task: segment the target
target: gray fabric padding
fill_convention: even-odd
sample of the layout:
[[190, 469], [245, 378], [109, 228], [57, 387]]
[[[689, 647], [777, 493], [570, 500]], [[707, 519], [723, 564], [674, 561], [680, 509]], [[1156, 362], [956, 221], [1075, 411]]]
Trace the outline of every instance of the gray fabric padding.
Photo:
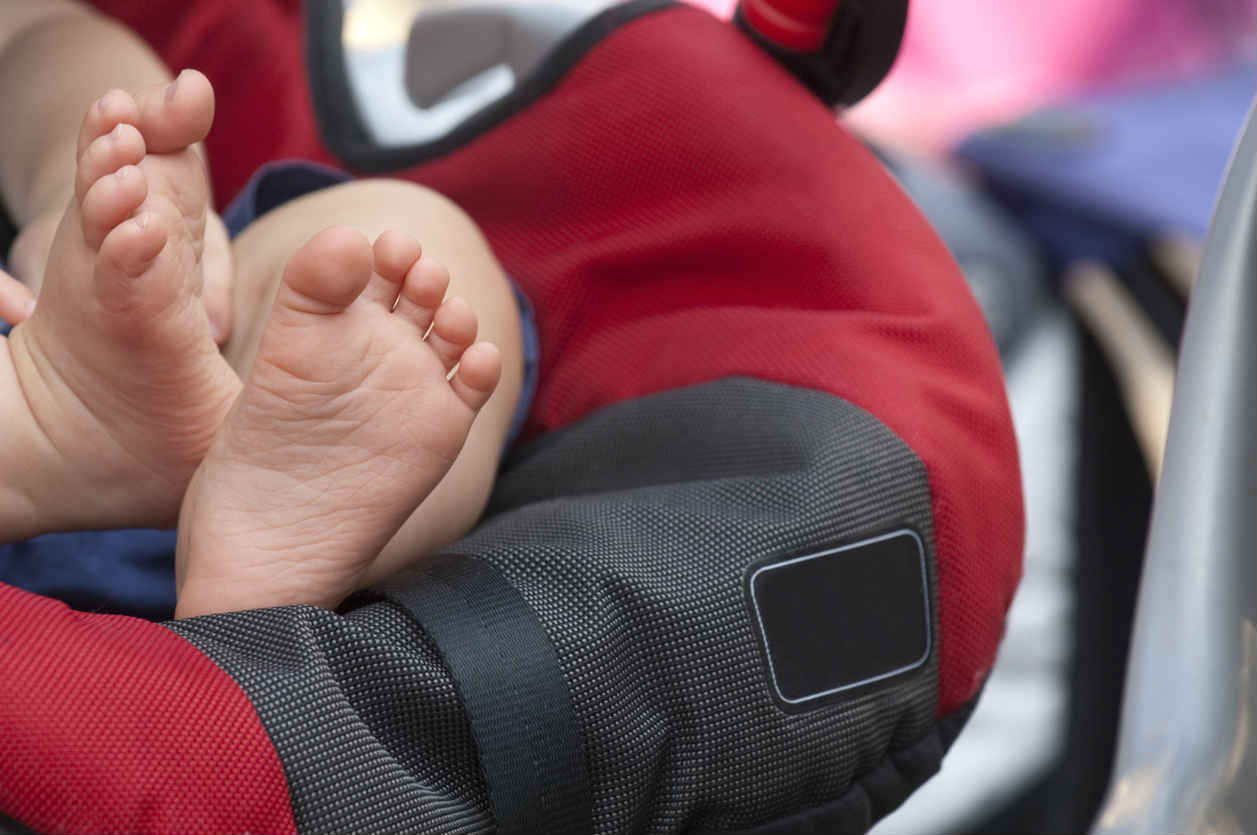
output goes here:
[[[584, 739], [596, 833], [734, 832], [833, 803], [887, 757], [931, 732], [937, 703], [937, 638], [925, 667], [878, 687], [825, 703], [808, 712], [787, 714], [774, 702], [745, 589], [746, 569], [764, 558], [812, 553], [909, 526], [926, 546], [934, 636], [937, 632], [937, 596], [929, 488], [922, 463], [904, 443], [869, 413], [825, 393], [737, 377], [613, 405], [521, 449], [500, 477], [487, 520], [446, 552], [482, 559], [507, 578], [531, 606], [554, 644]], [[435, 649], [390, 601], [362, 600], [345, 615], [300, 608], [208, 617], [173, 626], [224, 668], [248, 692], [285, 765], [299, 828], [317, 832], [479, 832], [491, 823], [466, 720]]]
[[436, 651], [408, 616], [390, 604], [381, 603], [341, 615], [313, 607], [292, 607], [208, 616], [165, 624], [203, 651], [239, 683], [251, 699], [285, 769], [295, 822], [303, 833], [492, 832], [492, 821], [469, 730], [452, 683]]

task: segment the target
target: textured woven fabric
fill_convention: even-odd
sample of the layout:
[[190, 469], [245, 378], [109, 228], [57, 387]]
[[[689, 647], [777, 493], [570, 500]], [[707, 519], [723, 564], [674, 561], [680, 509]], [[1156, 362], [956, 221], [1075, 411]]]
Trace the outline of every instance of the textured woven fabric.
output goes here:
[[[727, 380], [614, 405], [536, 442], [501, 476], [488, 522], [447, 551], [485, 561], [508, 579], [532, 607], [556, 649], [582, 737], [597, 833], [734, 832], [838, 801], [894, 750], [906, 749], [932, 731], [937, 695], [937, 651], [924, 667], [875, 692], [861, 691], [800, 714], [785, 713], [774, 702], [745, 587], [747, 567], [766, 557], [806, 554], [908, 526], [922, 536], [934, 589], [929, 491], [921, 463], [906, 445], [866, 412], [825, 394], [752, 380]], [[452, 681], [428, 638], [391, 602], [375, 602], [341, 615], [303, 608], [214, 616], [172, 626], [222, 666], [247, 692], [286, 766], [297, 825], [309, 832], [482, 832], [492, 824], [472, 739]], [[393, 582], [423, 582], [422, 568]]]
[[993, 660], [1021, 567], [1023, 522], [1017, 452], [996, 350], [963, 277], [933, 231], [870, 153], [778, 66], [732, 29], [693, 9], [677, 8], [649, 14], [620, 28], [586, 56], [547, 96], [459, 151], [404, 173], [454, 198], [484, 229], [503, 263], [537, 305], [542, 357], [540, 382], [530, 424], [533, 433], [554, 430], [606, 404], [738, 374], [826, 391], [871, 412], [921, 456], [930, 484], [940, 580], [940, 716], [973, 698]]
[[40, 832], [215, 835], [228, 832], [295, 833], [284, 770], [246, 695], [239, 686], [193, 647], [162, 626], [132, 618], [74, 612], [61, 603], [0, 584], [0, 819], [9, 816]]
[[472, 738], [452, 683], [433, 646], [404, 613], [384, 603], [341, 616], [318, 608], [296, 607], [206, 617], [173, 623], [170, 627], [202, 649], [238, 682], [253, 702], [288, 775], [292, 810], [300, 831], [311, 833], [489, 833], [492, 825]]
[[[1016, 448], [995, 348], [961, 274], [930, 227], [862, 145], [836, 125], [832, 114], [739, 32], [698, 10], [678, 7], [646, 15], [615, 30], [540, 99], [459, 150], [398, 175], [423, 183], [451, 197], [478, 222], [504, 266], [536, 305], [541, 345], [540, 383], [527, 433], [549, 431], [620, 400], [738, 374], [828, 391], [873, 413], [918, 452], [929, 476], [939, 558], [941, 667], [940, 716], [971, 700], [992, 663], [1020, 570], [1024, 526]], [[299, 23], [291, 2], [240, 0], [180, 4], [150, 19], [141, 0], [96, 0], [137, 28], [173, 66], [201, 66], [217, 87], [222, 104], [208, 145], [217, 194], [226, 199], [256, 167], [280, 154], [327, 160], [308, 101]], [[260, 120], [256, 108], [283, 105]]]
[[747, 610], [744, 580], [749, 565], [765, 558], [807, 554], [905, 526], [922, 534], [933, 569], [929, 491], [920, 462], [906, 445], [866, 412], [824, 394], [748, 380], [727, 380], [618, 404], [542, 441], [503, 477], [491, 509], [500, 513], [451, 550], [478, 556], [500, 570], [535, 608], [556, 644], [585, 733], [598, 833], [736, 830], [833, 801], [887, 753], [921, 737], [932, 723], [937, 694], [936, 653], [926, 669], [885, 692], [848, 699], [797, 715], [785, 714], [773, 703], [754, 622]]
[[387, 582], [379, 592], [408, 609], [436, 646], [452, 677], [468, 721], [498, 835], [587, 835], [592, 827], [592, 808], [583, 742], [553, 643], [531, 608], [503, 576], [481, 560], [448, 554], [425, 557], [417, 575], [412, 572], [398, 582]]
[[[452, 197], [480, 223], [505, 267], [537, 303], [544, 367], [530, 426], [539, 441], [502, 479], [491, 520], [458, 547], [505, 574], [536, 612], [554, 642], [584, 735], [597, 832], [737, 831], [840, 801], [887, 760], [972, 699], [993, 657], [1020, 566], [1022, 523], [1016, 453], [994, 349], [961, 276], [926, 223], [857, 141], [835, 126], [831, 115], [739, 34], [697, 11], [675, 8], [640, 18], [612, 33], [544, 97], [456, 152], [404, 174]], [[457, 693], [435, 647], [395, 603], [375, 602], [343, 615], [301, 608], [218, 616], [173, 627], [215, 661], [248, 695], [168, 632], [123, 619], [74, 615], [4, 590], [0, 664], [6, 664], [0, 811], [52, 831], [290, 831], [292, 822], [312, 832], [490, 831], [486, 792]], [[926, 540], [939, 637], [927, 666], [891, 688], [787, 715], [771, 701], [741, 582], [750, 561], [826, 548], [907, 526]], [[119, 0], [171, 64], [205, 66], [220, 93], [219, 122], [209, 146], [221, 198], [260, 163], [280, 154], [327, 159], [312, 131], [294, 4], [244, 1], [177, 4], [147, 16], [151, 3]]]

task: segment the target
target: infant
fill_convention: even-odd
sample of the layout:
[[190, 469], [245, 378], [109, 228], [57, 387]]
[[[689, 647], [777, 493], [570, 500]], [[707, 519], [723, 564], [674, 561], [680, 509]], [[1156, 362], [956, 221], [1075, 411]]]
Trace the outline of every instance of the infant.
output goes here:
[[[506, 278], [472, 223], [445, 199], [406, 183], [352, 182], [300, 198], [266, 215], [230, 244], [213, 212], [200, 145], [213, 121], [214, 92], [203, 74], [189, 71], [133, 94], [112, 89], [89, 106], [79, 128], [72, 188], [40, 270], [39, 297], [0, 274], [0, 314], [17, 325], [0, 347], [0, 543], [54, 531], [179, 525], [176, 561], [177, 616], [300, 603], [335, 607], [350, 591], [381, 578], [468, 531], [485, 504], [520, 388], [518, 359], [475, 337], [488, 326], [495, 341], [518, 345], [518, 316]], [[117, 61], [119, 41], [151, 60], [129, 34], [87, 12], [47, 22], [100, 36]], [[452, 265], [459, 280], [420, 247], [416, 226], [445, 242], [441, 260]], [[207, 311], [207, 297], [235, 282], [234, 315]], [[471, 300], [447, 294], [452, 283]]]

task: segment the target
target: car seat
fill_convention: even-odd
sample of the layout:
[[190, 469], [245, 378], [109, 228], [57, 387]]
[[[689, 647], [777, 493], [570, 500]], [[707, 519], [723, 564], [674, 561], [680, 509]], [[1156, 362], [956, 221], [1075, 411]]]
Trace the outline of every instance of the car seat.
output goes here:
[[878, 4], [851, 0], [825, 14], [819, 48], [778, 43], [748, 15], [739, 30], [687, 6], [644, 0], [604, 9], [566, 33], [511, 90], [422, 144], [383, 146], [365, 136], [344, 71], [327, 49], [340, 3], [307, 3], [308, 26], [292, 2], [206, 2], [160, 6], [125, 0], [97, 3], [145, 36], [171, 66], [198, 65], [219, 89], [218, 125], [207, 143], [219, 199], [227, 200], [261, 162], [293, 155], [421, 182], [451, 197], [478, 222], [502, 263], [536, 308], [541, 348], [540, 383], [522, 442], [505, 463], [484, 521], [466, 538], [333, 611], [293, 606], [163, 623], [74, 611], [52, 600], [0, 585], [0, 813], [37, 832], [228, 832], [772, 833], [864, 831], [931, 775], [979, 696], [1021, 568], [1022, 512], [1017, 456], [996, 351], [962, 276], [926, 222], [862, 144], [837, 125], [828, 106], [856, 88], [812, 83], [818, 54], [873, 24]]

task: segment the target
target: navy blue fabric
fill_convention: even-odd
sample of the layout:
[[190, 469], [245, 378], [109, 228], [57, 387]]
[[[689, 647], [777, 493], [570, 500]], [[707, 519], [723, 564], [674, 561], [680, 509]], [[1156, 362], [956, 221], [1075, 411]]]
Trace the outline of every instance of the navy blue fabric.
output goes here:
[[1043, 246], [1054, 262], [1061, 265], [1084, 257], [1099, 258], [1120, 267], [1134, 259], [1143, 241], [1170, 231], [1203, 239], [1231, 149], [1257, 88], [1257, 72], [1252, 65], [1242, 65], [1191, 81], [1093, 96], [1035, 114], [1009, 126], [983, 132], [963, 142], [955, 153], [980, 171], [987, 184]]
[[323, 165], [295, 160], [269, 163], [257, 170], [246, 185], [223, 212], [222, 218], [230, 236], [234, 238], [250, 223], [275, 208], [297, 197], [351, 180], [352, 176], [345, 172]]
[[[62, 600], [79, 610], [118, 613], [159, 620], [172, 618], [175, 602], [173, 563], [176, 537], [174, 531], [122, 530], [50, 534], [15, 544], [0, 544], [0, 582]], [[344, 172], [311, 163], [294, 161], [269, 164], [260, 169], [221, 215], [232, 237], [261, 215], [301, 195], [352, 179]], [[507, 441], [508, 449], [522, 428], [536, 390], [539, 349], [535, 320], [529, 300], [516, 288], [524, 334], [524, 387]], [[0, 319], [0, 334], [7, 334], [10, 326]]]
[[160, 620], [173, 616], [175, 598], [173, 563], [176, 534], [172, 531], [138, 530], [117, 530], [49, 534], [16, 544], [0, 545], [0, 582], [59, 599], [78, 610], [124, 614]]

